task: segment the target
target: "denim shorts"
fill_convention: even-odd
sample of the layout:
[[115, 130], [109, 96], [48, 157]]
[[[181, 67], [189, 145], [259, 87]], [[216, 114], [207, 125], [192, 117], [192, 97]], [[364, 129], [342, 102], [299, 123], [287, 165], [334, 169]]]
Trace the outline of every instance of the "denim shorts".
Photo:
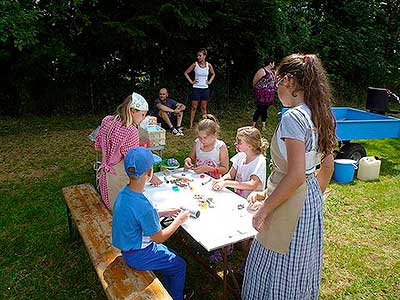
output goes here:
[[209, 99], [210, 95], [210, 89], [208, 88], [202, 89], [204, 88], [192, 88], [191, 100], [199, 100], [206, 101]]

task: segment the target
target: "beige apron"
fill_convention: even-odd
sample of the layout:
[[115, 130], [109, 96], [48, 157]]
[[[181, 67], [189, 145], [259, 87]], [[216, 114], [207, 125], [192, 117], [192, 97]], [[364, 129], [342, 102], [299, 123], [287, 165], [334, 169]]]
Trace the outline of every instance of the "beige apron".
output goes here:
[[[285, 255], [288, 252], [289, 246], [291, 240], [304, 204], [306, 196], [307, 186], [305, 181], [294, 193], [290, 198], [274, 210], [267, 218], [263, 230], [256, 235], [256, 239], [265, 247], [271, 250]], [[272, 139], [270, 149], [272, 161], [271, 162], [271, 167], [272, 171], [267, 183], [267, 195], [269, 196], [287, 173], [287, 162], [280, 152], [277, 141], [276, 130]]]
[[106, 172], [107, 184], [108, 199], [109, 199], [111, 211], [113, 210], [113, 206], [117, 196], [120, 190], [129, 183], [129, 178], [126, 173], [125, 170], [124, 165], [124, 161], [122, 160], [117, 164], [113, 166], [115, 173], [115, 174], [109, 173], [111, 172]]

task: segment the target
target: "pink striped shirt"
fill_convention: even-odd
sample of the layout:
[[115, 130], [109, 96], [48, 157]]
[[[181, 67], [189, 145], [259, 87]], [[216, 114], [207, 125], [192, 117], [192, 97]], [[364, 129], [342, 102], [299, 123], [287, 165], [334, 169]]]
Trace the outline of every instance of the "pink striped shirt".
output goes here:
[[[124, 159], [125, 154], [127, 153], [129, 149], [139, 146], [139, 133], [137, 128], [133, 125], [125, 127], [119, 118], [114, 121], [114, 116], [106, 116], [102, 121], [101, 127], [96, 137], [95, 145], [96, 149], [101, 149], [102, 153], [102, 163], [99, 169], [99, 172], [102, 168], [105, 172], [102, 172], [99, 178], [99, 186], [103, 201], [107, 208], [111, 210], [108, 194], [106, 172], [113, 174], [115, 174], [114, 166]], [[109, 138], [108, 140], [107, 136], [110, 131]]]

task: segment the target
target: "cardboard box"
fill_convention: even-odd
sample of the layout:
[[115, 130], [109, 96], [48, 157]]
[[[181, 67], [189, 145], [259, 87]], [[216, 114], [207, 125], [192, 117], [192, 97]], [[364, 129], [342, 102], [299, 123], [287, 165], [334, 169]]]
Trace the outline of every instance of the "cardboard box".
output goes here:
[[166, 142], [166, 130], [161, 127], [157, 125], [148, 125], [143, 128], [139, 125], [139, 136], [140, 142], [144, 143], [145, 147], [150, 147], [165, 146]]

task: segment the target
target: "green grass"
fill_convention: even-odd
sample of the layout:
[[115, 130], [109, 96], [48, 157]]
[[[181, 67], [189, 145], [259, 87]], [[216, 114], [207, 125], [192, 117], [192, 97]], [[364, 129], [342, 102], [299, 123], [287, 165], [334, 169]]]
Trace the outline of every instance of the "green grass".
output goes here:
[[[100, 122], [102, 116], [84, 116], [80, 117], [67, 117], [8, 119], [0, 119], [0, 238], [1, 242], [0, 269], [0, 299], [102, 299], [106, 298], [83, 244], [69, 239], [64, 199], [61, 191], [62, 187], [85, 182], [94, 183], [94, 173], [92, 167], [95, 155], [87, 136]], [[378, 155], [382, 160], [380, 180], [369, 182], [355, 180], [352, 184], [342, 185], [332, 182], [329, 188], [330, 194], [325, 203], [325, 236], [321, 299], [400, 299], [400, 144], [398, 139], [360, 141], [370, 155]], [[188, 262], [187, 285], [196, 290], [196, 299], [220, 299], [222, 294], [222, 285], [210, 278], [176, 241], [171, 240], [168, 244], [182, 254]], [[221, 137], [228, 145], [230, 154], [234, 153], [234, 140], [237, 127], [250, 124], [251, 112], [240, 112], [234, 110], [224, 113], [220, 120], [222, 129]], [[186, 130], [184, 137], [175, 137], [168, 134], [164, 157], [175, 157], [182, 162], [188, 153], [195, 137], [194, 132]], [[268, 130], [264, 135], [269, 141], [277, 121], [276, 109], [271, 109], [269, 113]], [[240, 251], [234, 251], [233, 260], [238, 265], [244, 258]], [[195, 251], [204, 252], [198, 246]]]

